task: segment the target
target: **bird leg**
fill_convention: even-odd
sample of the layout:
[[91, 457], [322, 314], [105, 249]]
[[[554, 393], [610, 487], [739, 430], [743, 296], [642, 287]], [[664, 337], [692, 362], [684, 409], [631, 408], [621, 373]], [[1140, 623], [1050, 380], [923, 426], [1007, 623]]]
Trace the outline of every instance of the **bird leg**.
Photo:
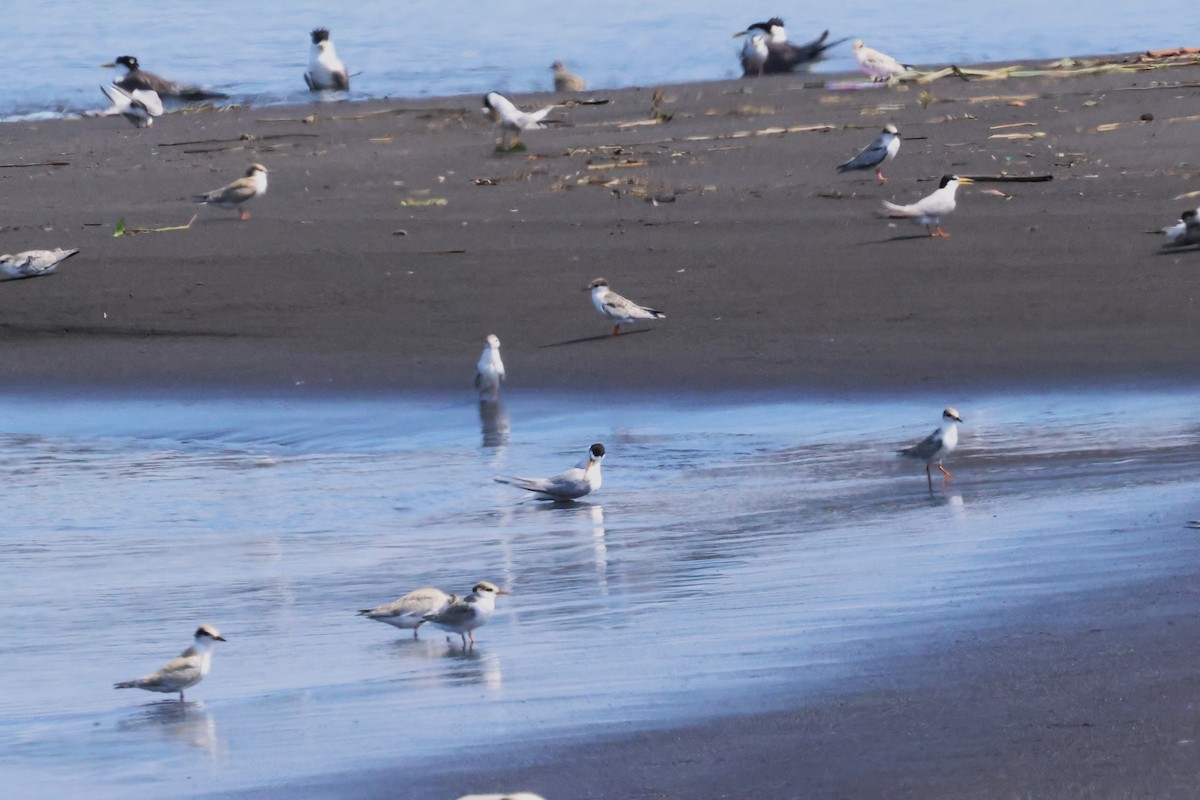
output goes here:
[[887, 179], [882, 173], [881, 168], [876, 168], [876, 175], [879, 182], [882, 183], [887, 181]]
[[613, 330], [610, 336], [615, 337], [619, 335], [619, 332], [620, 324], [615, 324]]
[[950, 238], [950, 234], [946, 233], [941, 228], [939, 223], [936, 227], [936, 232], [930, 235], [937, 236], [943, 238]]
[[245, 221], [251, 218], [251, 214], [244, 209], [239, 209], [239, 221]]
[[951, 475], [941, 464], [937, 464], [938, 468], [943, 474], [946, 480], [951, 480]]
[[933, 489], [932, 484], [931, 473], [929, 465], [927, 463], [926, 469], [927, 475], [927, 479], [929, 490], [932, 494]]
[[184, 692], [181, 690], [179, 694], [179, 699], [180, 703], [184, 703]]

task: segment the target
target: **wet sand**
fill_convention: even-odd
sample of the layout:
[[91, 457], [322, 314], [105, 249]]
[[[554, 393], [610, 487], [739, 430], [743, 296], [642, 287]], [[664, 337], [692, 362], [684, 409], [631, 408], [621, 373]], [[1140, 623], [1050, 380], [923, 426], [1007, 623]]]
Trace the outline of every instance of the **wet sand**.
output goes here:
[[[1198, 201], [1174, 199], [1197, 188], [1195, 86], [1154, 88], [1152, 82], [1195, 84], [1200, 68], [1082, 78], [934, 83], [923, 106], [921, 88], [830, 94], [788, 78], [664, 87], [669, 123], [643, 126], [653, 87], [593, 93], [612, 102], [558, 112], [571, 125], [528, 135], [529, 152], [497, 155], [477, 97], [172, 115], [142, 133], [113, 118], [0, 126], [8, 163], [66, 160], [69, 166], [0, 169], [4, 217], [0, 251], [69, 245], [85, 251], [52, 277], [0, 285], [0, 376], [6, 383], [96, 386], [467, 390], [483, 335], [498, 333], [513, 386], [610, 391], [642, 388], [959, 391], [977, 385], [1121, 384], [1185, 378], [1199, 368], [1196, 252], [1159, 253], [1154, 231]], [[1197, 565], [1180, 565], [1181, 579], [1098, 597], [1066, 595], [1014, 626], [921, 659], [882, 667], [872, 689], [797, 708], [647, 735], [605, 737], [563, 754], [498, 744], [493, 759], [424, 787], [387, 772], [310, 788], [315, 795], [450, 796], [461, 789], [532, 788], [550, 797], [1183, 797], [1195, 786], [1192, 649]], [[981, 184], [961, 192], [959, 210], [943, 223], [953, 238], [933, 241], [907, 222], [878, 219], [879, 200], [909, 201], [930, 192], [941, 173], [993, 174], [1053, 174], [1053, 182]], [[251, 160], [273, 169], [270, 193], [252, 206], [253, 221], [205, 208], [191, 230], [112, 238], [117, 218], [142, 228], [185, 223], [195, 210], [187, 198], [237, 177]], [[664, 310], [669, 319], [613, 341], [580, 288], [600, 274], [621, 293]], [[854, 155], [889, 120], [908, 137], [882, 188], [868, 175], [837, 176], [833, 166]], [[742, 133], [818, 124], [833, 130], [738, 136]], [[1013, 132], [1045, 134], [1031, 139], [988, 139]]]

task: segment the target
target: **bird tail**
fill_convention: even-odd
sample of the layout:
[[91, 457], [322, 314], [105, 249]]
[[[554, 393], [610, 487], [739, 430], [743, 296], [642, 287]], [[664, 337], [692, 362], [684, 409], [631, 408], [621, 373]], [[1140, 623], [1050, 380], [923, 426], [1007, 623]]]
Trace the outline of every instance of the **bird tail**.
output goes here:
[[375, 609], [362, 609], [357, 612], [357, 615], [364, 616], [374, 613]]
[[654, 319], [666, 319], [666, 314], [662, 312], [655, 309], [648, 308], [644, 309], [652, 315]]
[[897, 205], [886, 201], [883, 201], [884, 215], [890, 217], [912, 217], [917, 215], [910, 207]]
[[202, 204], [208, 202], [209, 197], [206, 193], [201, 195], [193, 195], [193, 202]]
[[515, 486], [532, 492], [542, 491], [542, 487], [538, 486], [532, 479], [513, 476], [496, 476], [492, 479], [498, 483]]
[[119, 682], [114, 684], [114, 689], [136, 688], [137, 684], [136, 681], [127, 681], [125, 682]]

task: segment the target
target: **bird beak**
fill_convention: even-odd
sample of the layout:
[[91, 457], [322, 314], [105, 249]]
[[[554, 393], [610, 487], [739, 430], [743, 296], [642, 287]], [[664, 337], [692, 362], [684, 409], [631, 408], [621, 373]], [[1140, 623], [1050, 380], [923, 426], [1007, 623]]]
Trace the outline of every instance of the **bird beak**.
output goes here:
[[594, 459], [593, 458], [589, 458], [588, 463], [588, 469], [589, 469], [596, 463]]
[[496, 592], [497, 595], [506, 595], [511, 594], [507, 591], [502, 589], [498, 589]]
[[748, 34], [748, 31], [744, 30], [738, 32], [734, 34], [732, 38], [738, 38], [744, 36]]
[[105, 63], [98, 65], [101, 68], [115, 68], [117, 64], [109, 62], [111, 63]]
[[975, 181], [969, 178], [965, 178], [959, 177], [959, 185], [966, 185], [973, 184]]
[[221, 636], [215, 636], [217, 637], [213, 637], [215, 641], [219, 641], [224, 642], [228, 641], [223, 637]]

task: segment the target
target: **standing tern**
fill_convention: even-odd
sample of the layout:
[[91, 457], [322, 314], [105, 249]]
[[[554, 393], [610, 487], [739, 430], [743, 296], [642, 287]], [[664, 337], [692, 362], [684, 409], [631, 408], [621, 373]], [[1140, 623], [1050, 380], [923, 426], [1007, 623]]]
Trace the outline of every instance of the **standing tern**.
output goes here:
[[64, 250], [59, 248], [54, 250], [38, 250], [21, 252], [14, 255], [8, 254], [0, 255], [0, 270], [10, 278], [15, 279], [36, 277], [52, 273], [60, 263], [80, 252], [79, 249]]
[[935, 464], [948, 481], [952, 476], [942, 465], [941, 460], [956, 448], [958, 441], [957, 425], [963, 421], [954, 407], [947, 407], [943, 412], [941, 425], [926, 438], [914, 445], [898, 451], [900, 455], [925, 462], [927, 477], [931, 491], [932, 483], [930, 467]]
[[495, 334], [490, 334], [486, 337], [484, 349], [477, 364], [477, 373], [475, 379], [475, 387], [479, 393], [481, 400], [489, 399], [494, 402], [498, 399], [500, 385], [506, 376], [505, 368], [500, 356], [500, 341]]
[[855, 157], [837, 167], [839, 173], [855, 170], [875, 169], [876, 176], [880, 183], [887, 181], [886, 177], [882, 173], [881, 168], [883, 163], [894, 158], [899, 150], [901, 141], [898, 130], [894, 124], [888, 122], [881, 134]]
[[765, 73], [765, 68], [770, 56], [766, 37], [763, 33], [757, 32], [746, 37], [741, 53], [741, 60], [744, 76], [755, 75], [761, 78]]
[[328, 30], [323, 27], [311, 31], [312, 44], [309, 70], [303, 75], [310, 90], [314, 92], [328, 90], [348, 91], [350, 87], [349, 74], [343, 62], [338, 58]]
[[[490, 92], [483, 98], [484, 110], [502, 129], [501, 149], [510, 149], [518, 147], [520, 132], [544, 128], [546, 124], [543, 119], [557, 106], [550, 105], [533, 112], [525, 112], [520, 110], [509, 100], [497, 92]], [[507, 140], [509, 133], [514, 134], [511, 143]]]
[[943, 231], [939, 225], [942, 217], [954, 211], [956, 207], [955, 193], [959, 186], [973, 183], [972, 179], [949, 175], [942, 178], [938, 189], [915, 203], [903, 206], [883, 201], [886, 216], [892, 217], [911, 218], [925, 226], [930, 236], [947, 238], [951, 235]]
[[564, 64], [561, 60], [557, 60], [551, 65], [554, 75], [554, 87], [556, 92], [579, 92], [586, 91], [588, 87], [587, 82], [580, 76], [566, 69]]
[[195, 202], [212, 205], [227, 209], [238, 209], [239, 219], [243, 221], [251, 218], [251, 214], [241, 207], [244, 203], [267, 192], [267, 169], [262, 164], [252, 163], [247, 169], [245, 176], [236, 180], [221, 188], [195, 197]]
[[472, 594], [462, 599], [457, 599], [440, 612], [428, 614], [423, 619], [446, 631], [460, 634], [465, 649], [469, 637], [471, 647], [476, 643], [472, 631], [487, 623], [494, 611], [497, 596], [509, 594], [488, 581], [481, 581], [474, 585]]
[[165, 112], [159, 95], [153, 90], [147, 89], [127, 90], [114, 84], [108, 87], [101, 86], [102, 91], [112, 104], [110, 108], [101, 113], [105, 116], [119, 113], [138, 129], [150, 127], [153, 123], [153, 118], [160, 116]]
[[114, 684], [114, 689], [137, 688], [149, 691], [164, 693], [178, 692], [180, 701], [184, 702], [184, 691], [200, 682], [210, 669], [212, 656], [211, 649], [213, 643], [226, 641], [215, 627], [203, 623], [195, 632], [193, 644], [178, 657], [172, 660], [155, 672], [134, 680]]
[[667, 316], [658, 310], [640, 305], [610, 290], [608, 282], [603, 278], [595, 278], [584, 290], [590, 290], [593, 303], [598, 312], [615, 323], [611, 336], [619, 336], [620, 324], [629, 324], [637, 320], [648, 319], [662, 319]]
[[540, 500], [561, 501], [578, 499], [600, 489], [602, 484], [601, 464], [606, 454], [604, 446], [599, 443], [594, 443], [589, 448], [585, 457], [576, 466], [550, 478], [537, 478], [498, 476], [493, 479], [497, 482], [515, 486], [537, 494], [536, 499]]
[[358, 615], [390, 625], [400, 629], [412, 629], [414, 638], [418, 638], [418, 628], [427, 621], [425, 617], [442, 613], [449, 606], [461, 599], [455, 595], [450, 595], [436, 588], [426, 587], [409, 592], [393, 602], [370, 609], [359, 610]]
[[875, 81], [885, 81], [895, 76], [915, 69], [912, 65], [903, 64], [890, 56], [866, 46], [862, 40], [856, 40], [853, 45], [855, 56], [861, 71], [870, 76]]

